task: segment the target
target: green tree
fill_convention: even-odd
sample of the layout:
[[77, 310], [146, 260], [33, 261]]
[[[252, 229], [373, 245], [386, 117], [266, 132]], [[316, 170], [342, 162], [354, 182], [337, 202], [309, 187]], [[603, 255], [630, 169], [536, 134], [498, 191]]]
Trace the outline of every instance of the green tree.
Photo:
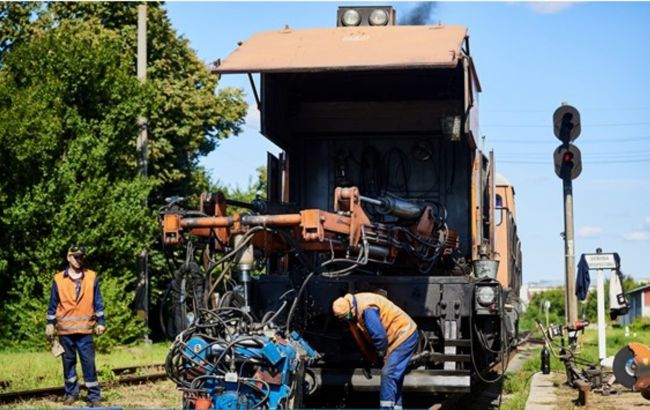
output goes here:
[[549, 319], [549, 324], [564, 324], [565, 306], [564, 300], [565, 296], [564, 289], [558, 288], [536, 293], [531, 299], [527, 309], [520, 321], [520, 326], [522, 330], [530, 330], [535, 329], [537, 320], [546, 325], [546, 319], [544, 307], [545, 300], [550, 302]]
[[262, 166], [256, 168], [256, 178], [250, 177], [247, 185], [244, 189], [238, 186], [233, 187], [224, 184], [218, 180], [214, 183], [209, 183], [209, 192], [222, 191], [227, 198], [233, 199], [249, 203], [258, 197], [263, 199], [266, 197], [267, 185], [267, 172], [266, 167]]
[[[524, 313], [520, 322], [522, 329], [527, 330], [535, 328], [535, 321], [538, 320], [545, 324], [545, 313], [543, 306], [545, 301], [551, 302], [551, 306], [549, 310], [549, 322], [555, 324], [564, 324], [565, 306], [565, 290], [562, 288], [557, 288], [535, 294], [530, 301], [527, 311]], [[578, 301], [578, 319], [580, 320], [584, 318], [592, 323], [597, 323], [597, 298], [595, 290], [589, 292], [587, 298], [583, 301]], [[623, 288], [627, 291], [634, 289], [639, 285], [631, 276], [623, 275]], [[605, 297], [606, 317], [609, 322], [609, 278], [604, 283], [605, 291]], [[596, 280], [595, 276], [592, 272], [591, 279], [593, 284]]]
[[[216, 147], [218, 140], [238, 133], [247, 108], [238, 89], [215, 92], [217, 79], [194, 54], [187, 41], [177, 36], [160, 4], [149, 4], [149, 59], [148, 82], [143, 87], [135, 78], [135, 54], [137, 3], [73, 3], [17, 4], [0, 7], [0, 192], [0, 300], [0, 335], [5, 345], [42, 346], [44, 317], [53, 272], [63, 266], [65, 248], [71, 243], [83, 243], [89, 246], [88, 262], [100, 275], [109, 325], [114, 330], [98, 340], [103, 346], [136, 339], [144, 330], [129, 311], [138, 272], [136, 256], [143, 245], [153, 249], [158, 235], [156, 210], [165, 194], [193, 195], [210, 183], [198, 163], [199, 158]], [[150, 178], [140, 178], [134, 145], [138, 131], [136, 119], [143, 114], [149, 118], [150, 140]], [[159, 256], [153, 255], [153, 270], [160, 269]], [[150, 209], [142, 204], [149, 197]]]

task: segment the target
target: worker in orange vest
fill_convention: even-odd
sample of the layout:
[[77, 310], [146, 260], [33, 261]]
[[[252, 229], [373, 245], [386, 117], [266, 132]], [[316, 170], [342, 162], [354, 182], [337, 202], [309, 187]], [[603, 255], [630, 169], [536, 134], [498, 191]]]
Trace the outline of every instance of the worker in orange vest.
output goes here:
[[402, 388], [408, 363], [418, 344], [417, 324], [401, 309], [385, 297], [372, 293], [358, 293], [353, 295], [349, 293], [335, 300], [332, 307], [334, 315], [339, 319], [348, 321], [353, 331], [359, 330], [365, 339], [373, 345], [378, 356], [384, 360], [381, 375], [380, 400], [380, 408], [402, 410]]
[[62, 356], [65, 392], [64, 404], [69, 405], [73, 404], [79, 397], [79, 386], [77, 381], [76, 364], [78, 351], [85, 385], [88, 390], [88, 398], [91, 407], [100, 407], [100, 387], [97, 379], [93, 338], [93, 331], [98, 335], [102, 335], [106, 330], [104, 308], [96, 273], [89, 269], [85, 269], [83, 264], [85, 253], [85, 248], [81, 246], [71, 246], [68, 250], [67, 255], [68, 267], [54, 276], [47, 316], [46, 336], [51, 340], [55, 337], [55, 328], [64, 351]]

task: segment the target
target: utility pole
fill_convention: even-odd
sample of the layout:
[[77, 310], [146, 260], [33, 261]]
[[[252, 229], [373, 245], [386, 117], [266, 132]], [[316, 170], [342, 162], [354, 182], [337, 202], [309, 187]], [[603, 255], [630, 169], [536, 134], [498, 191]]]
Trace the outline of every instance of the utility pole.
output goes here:
[[580, 115], [577, 109], [563, 102], [560, 107], [553, 113], [554, 134], [563, 143], [554, 150], [554, 163], [556, 175], [563, 180], [564, 229], [565, 251], [565, 317], [566, 323], [572, 325], [577, 321], [577, 298], [575, 294], [575, 267], [574, 224], [572, 180], [578, 177], [582, 170], [580, 150], [572, 142], [581, 134]]
[[577, 320], [577, 298], [575, 294], [575, 266], [574, 225], [573, 204], [572, 179], [566, 177], [563, 178], [564, 208], [565, 256], [566, 303], [566, 321], [570, 324], [574, 324]]
[[[138, 8], [137, 47], [137, 77], [142, 84], [146, 83], [147, 59], [147, 8], [146, 4], [140, 4]], [[138, 160], [141, 176], [147, 179], [148, 173], [148, 158], [147, 147], [148, 139], [147, 118], [141, 115], [138, 119], [139, 136], [138, 134], [137, 145]], [[148, 259], [148, 250], [144, 246], [140, 253], [141, 281], [144, 285], [144, 298], [143, 309], [145, 325], [149, 330], [149, 282]], [[144, 199], [144, 207], [148, 206], [148, 200]], [[145, 336], [145, 342], [149, 342], [148, 333]]]

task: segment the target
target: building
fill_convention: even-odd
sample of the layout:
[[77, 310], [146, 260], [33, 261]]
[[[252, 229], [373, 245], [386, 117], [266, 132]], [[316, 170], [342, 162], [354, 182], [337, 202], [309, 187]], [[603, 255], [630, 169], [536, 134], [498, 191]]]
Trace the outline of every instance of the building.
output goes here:
[[631, 324], [638, 317], [650, 317], [650, 283], [649, 285], [645, 285], [629, 291], [627, 293], [630, 303], [630, 309], [628, 313], [619, 318], [619, 322], [623, 325]]

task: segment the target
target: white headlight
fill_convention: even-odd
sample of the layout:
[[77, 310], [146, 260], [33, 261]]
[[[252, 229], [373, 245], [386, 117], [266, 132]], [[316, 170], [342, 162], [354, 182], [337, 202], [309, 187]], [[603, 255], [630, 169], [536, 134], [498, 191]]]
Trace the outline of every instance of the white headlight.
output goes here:
[[477, 299], [479, 303], [484, 306], [487, 306], [495, 302], [496, 296], [495, 288], [492, 286], [481, 286], [477, 287], [476, 294]]
[[360, 24], [361, 19], [360, 15], [358, 11], [353, 9], [348, 9], [350, 10], [345, 11], [342, 17], [342, 24], [345, 26], [356, 26]]
[[386, 11], [382, 9], [377, 9], [372, 11], [370, 15], [369, 20], [370, 25], [376, 26], [380, 26], [385, 25], [388, 23], [388, 15]]

